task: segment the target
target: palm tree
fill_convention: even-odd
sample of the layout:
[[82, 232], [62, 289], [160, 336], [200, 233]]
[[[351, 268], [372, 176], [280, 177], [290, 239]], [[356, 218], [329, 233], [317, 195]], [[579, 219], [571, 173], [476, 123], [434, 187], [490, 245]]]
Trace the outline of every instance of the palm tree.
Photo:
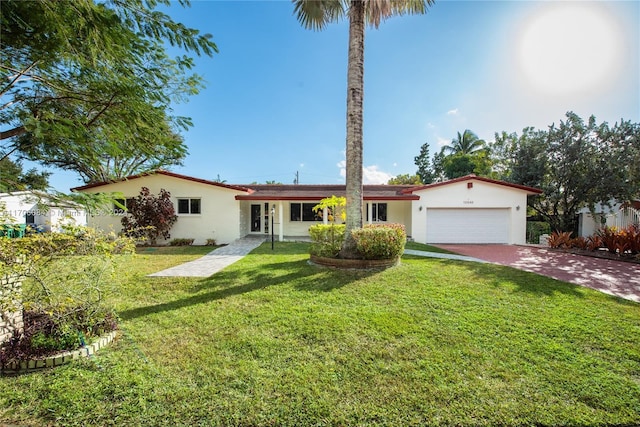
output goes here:
[[339, 256], [346, 258], [358, 257], [351, 231], [362, 226], [362, 211], [363, 139], [364, 47], [365, 26], [367, 23], [377, 29], [382, 21], [394, 15], [413, 14], [423, 13], [436, 0], [292, 0], [297, 18], [306, 29], [322, 30], [330, 23], [348, 16], [349, 22], [349, 36], [348, 59], [346, 135], [346, 226], [345, 239]]
[[486, 142], [478, 138], [478, 136], [473, 132], [467, 129], [461, 134], [457, 131], [457, 138], [453, 139], [450, 145], [446, 145], [442, 147], [442, 152], [445, 154], [473, 154], [486, 148]]

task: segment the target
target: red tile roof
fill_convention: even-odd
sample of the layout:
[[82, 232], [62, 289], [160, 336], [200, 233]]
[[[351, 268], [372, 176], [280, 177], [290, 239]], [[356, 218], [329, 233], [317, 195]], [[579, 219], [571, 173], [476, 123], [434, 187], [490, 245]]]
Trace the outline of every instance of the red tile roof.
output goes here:
[[179, 174], [173, 172], [162, 170], [153, 171], [129, 176], [128, 177], [111, 181], [88, 184], [83, 186], [72, 188], [71, 191], [79, 191], [111, 184], [113, 183], [131, 180], [151, 175], [158, 174], [176, 178], [224, 188], [246, 192], [251, 192], [251, 189], [245, 186], [233, 185], [207, 180]]
[[[158, 174], [228, 189], [245, 192], [234, 197], [238, 200], [320, 200], [333, 195], [338, 196], [346, 196], [346, 185], [308, 185], [300, 184], [296, 185], [272, 184], [248, 184], [234, 185], [196, 178], [163, 170], [134, 175], [114, 181], [89, 184], [71, 189], [73, 191], [80, 191], [119, 182], [136, 179], [149, 175]], [[363, 185], [363, 200], [419, 200], [419, 196], [412, 193], [418, 191], [465, 181], [475, 180], [522, 190], [530, 194], [542, 194], [541, 190], [534, 188], [478, 176], [472, 175], [474, 174], [446, 181], [419, 186], [409, 185]]]
[[475, 180], [517, 189], [522, 190], [532, 195], [537, 194], [541, 194], [542, 190], [535, 188], [493, 179], [477, 176], [473, 174], [445, 181], [419, 186], [413, 186], [405, 190], [406, 192], [411, 193], [422, 190], [466, 181]]
[[[319, 200], [333, 196], [345, 196], [346, 192], [345, 185], [306, 185], [302, 184], [294, 185], [270, 184], [249, 185], [253, 191], [249, 194], [236, 196], [237, 200]], [[366, 200], [419, 200], [419, 196], [408, 193], [404, 191], [412, 186], [406, 185], [363, 185], [363, 198]]]

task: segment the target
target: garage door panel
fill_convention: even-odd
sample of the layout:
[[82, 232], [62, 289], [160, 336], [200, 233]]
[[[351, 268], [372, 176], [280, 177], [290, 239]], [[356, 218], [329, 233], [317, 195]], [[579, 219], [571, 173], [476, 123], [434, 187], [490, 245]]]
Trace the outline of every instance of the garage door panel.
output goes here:
[[427, 243], [508, 243], [509, 219], [509, 209], [427, 209]]

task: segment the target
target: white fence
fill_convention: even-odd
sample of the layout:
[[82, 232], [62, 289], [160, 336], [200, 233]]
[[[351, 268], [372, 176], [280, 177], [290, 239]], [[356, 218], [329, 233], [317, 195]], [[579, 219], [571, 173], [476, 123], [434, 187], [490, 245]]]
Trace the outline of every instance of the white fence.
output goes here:
[[622, 209], [616, 213], [611, 214], [607, 216], [606, 221], [606, 225], [609, 227], [615, 227], [619, 229], [628, 227], [633, 224], [640, 225], [640, 212], [632, 207], [622, 208]]

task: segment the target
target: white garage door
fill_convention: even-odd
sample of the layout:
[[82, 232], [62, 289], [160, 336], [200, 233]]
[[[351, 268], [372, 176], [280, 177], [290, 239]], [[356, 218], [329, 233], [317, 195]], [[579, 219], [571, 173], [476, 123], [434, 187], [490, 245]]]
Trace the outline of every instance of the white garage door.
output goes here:
[[427, 243], [508, 243], [509, 229], [509, 209], [434, 209], [427, 209]]

